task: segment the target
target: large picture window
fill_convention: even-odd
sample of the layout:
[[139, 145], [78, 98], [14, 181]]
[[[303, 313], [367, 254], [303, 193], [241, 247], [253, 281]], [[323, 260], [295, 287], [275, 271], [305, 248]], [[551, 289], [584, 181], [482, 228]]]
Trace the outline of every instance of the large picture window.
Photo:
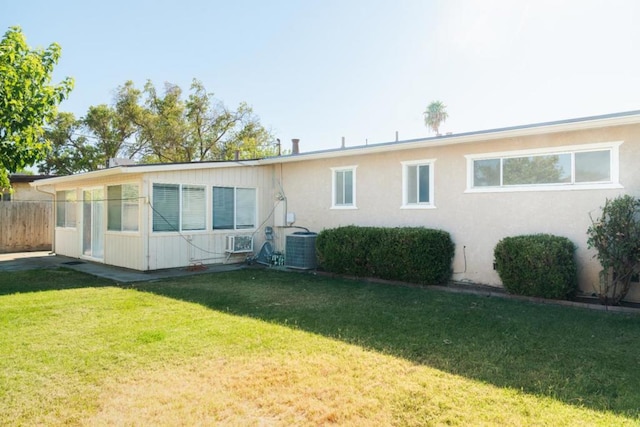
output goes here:
[[56, 226], [61, 227], [76, 228], [76, 194], [75, 190], [68, 190], [66, 191], [56, 191]]
[[347, 166], [349, 167], [336, 168], [332, 168], [332, 208], [356, 208], [356, 166]]
[[256, 189], [252, 188], [218, 187], [213, 187], [213, 229], [251, 229], [256, 227], [256, 208], [257, 204], [256, 199]]
[[618, 186], [618, 148], [621, 143], [602, 143], [579, 146], [514, 152], [467, 156], [469, 168], [469, 191], [488, 191], [503, 190], [508, 191], [525, 190], [554, 189], [601, 188], [611, 186]]
[[403, 208], [426, 208], [433, 207], [433, 195], [434, 189], [433, 182], [434, 160], [421, 160], [415, 161], [402, 162], [403, 172]]
[[170, 184], [153, 184], [153, 231], [183, 231], [206, 230], [206, 211], [205, 190], [204, 186]]
[[108, 220], [107, 229], [110, 231], [130, 231], [134, 232], [139, 230], [139, 189], [137, 184], [125, 184], [121, 185], [107, 186], [107, 198]]

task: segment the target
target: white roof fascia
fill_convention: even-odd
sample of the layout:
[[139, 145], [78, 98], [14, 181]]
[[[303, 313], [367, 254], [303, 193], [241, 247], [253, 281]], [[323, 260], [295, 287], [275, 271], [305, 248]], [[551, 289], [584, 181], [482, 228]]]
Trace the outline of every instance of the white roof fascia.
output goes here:
[[249, 166], [256, 166], [260, 163], [254, 159], [249, 161], [210, 162], [192, 163], [173, 163], [161, 164], [120, 166], [73, 175], [63, 176], [39, 180], [31, 184], [33, 187], [68, 183], [92, 179], [108, 177], [117, 175], [151, 173], [158, 172], [181, 170], [192, 170]]

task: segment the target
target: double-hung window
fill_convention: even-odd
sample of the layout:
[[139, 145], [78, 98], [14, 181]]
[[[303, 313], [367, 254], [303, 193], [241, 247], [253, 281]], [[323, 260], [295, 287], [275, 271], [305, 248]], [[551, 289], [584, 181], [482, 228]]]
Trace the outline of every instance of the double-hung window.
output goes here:
[[185, 231], [206, 230], [206, 210], [205, 187], [197, 185], [163, 184], [157, 183], [153, 185], [153, 231]]
[[348, 167], [332, 168], [332, 208], [341, 209], [356, 209], [356, 170], [357, 166], [346, 166]]
[[68, 190], [66, 191], [56, 191], [56, 226], [59, 227], [76, 228], [76, 194], [75, 190]]
[[256, 188], [213, 187], [213, 229], [232, 229], [249, 229], [256, 228], [256, 208], [257, 204], [256, 197]]
[[468, 191], [473, 192], [500, 191], [557, 190], [599, 188], [619, 188], [618, 176], [619, 150], [620, 142], [589, 144], [577, 146], [507, 152], [466, 156], [468, 164]]
[[403, 176], [403, 202], [402, 207], [410, 209], [415, 208], [434, 208], [434, 164], [435, 160], [423, 160], [402, 162]]
[[137, 184], [123, 184], [121, 185], [107, 186], [107, 202], [108, 216], [107, 229], [110, 231], [139, 231], [139, 188]]

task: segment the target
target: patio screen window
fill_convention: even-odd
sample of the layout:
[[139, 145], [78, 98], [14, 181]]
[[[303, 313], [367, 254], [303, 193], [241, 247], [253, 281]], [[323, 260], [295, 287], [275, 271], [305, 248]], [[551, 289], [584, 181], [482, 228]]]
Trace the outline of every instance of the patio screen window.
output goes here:
[[356, 208], [356, 179], [355, 166], [348, 166], [350, 167], [336, 168], [332, 168], [332, 208]]
[[432, 207], [433, 203], [433, 164], [434, 160], [422, 160], [420, 161], [411, 161], [402, 163], [403, 169], [403, 208], [421, 208]]
[[124, 185], [107, 186], [107, 192], [108, 220], [107, 229], [110, 231], [139, 231], [139, 193], [138, 186], [134, 184], [122, 184]]
[[153, 184], [153, 231], [183, 231], [206, 230], [206, 213], [205, 190], [204, 186], [169, 184]]
[[56, 191], [56, 226], [59, 227], [76, 228], [76, 195], [75, 190], [68, 190], [66, 191]]
[[213, 229], [250, 229], [256, 227], [256, 189], [250, 188], [220, 187], [213, 187]]

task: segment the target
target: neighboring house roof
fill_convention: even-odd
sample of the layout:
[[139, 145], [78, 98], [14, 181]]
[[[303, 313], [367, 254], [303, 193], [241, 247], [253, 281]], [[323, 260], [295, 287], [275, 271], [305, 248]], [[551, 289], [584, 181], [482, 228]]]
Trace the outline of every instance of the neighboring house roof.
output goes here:
[[412, 149], [417, 148], [453, 145], [505, 138], [512, 138], [598, 128], [640, 123], [640, 110], [539, 123], [455, 134], [450, 134], [432, 137], [364, 145], [271, 157], [257, 160], [219, 161], [184, 163], [125, 165], [81, 174], [44, 179], [38, 182], [33, 182], [31, 186], [42, 186], [124, 174], [132, 174], [163, 171], [237, 167], [238, 165], [247, 166], [254, 166], [320, 159]]
[[18, 183], [30, 183], [38, 180], [47, 179], [55, 177], [55, 175], [37, 175], [17, 174], [10, 174], [9, 179], [11, 184]]

